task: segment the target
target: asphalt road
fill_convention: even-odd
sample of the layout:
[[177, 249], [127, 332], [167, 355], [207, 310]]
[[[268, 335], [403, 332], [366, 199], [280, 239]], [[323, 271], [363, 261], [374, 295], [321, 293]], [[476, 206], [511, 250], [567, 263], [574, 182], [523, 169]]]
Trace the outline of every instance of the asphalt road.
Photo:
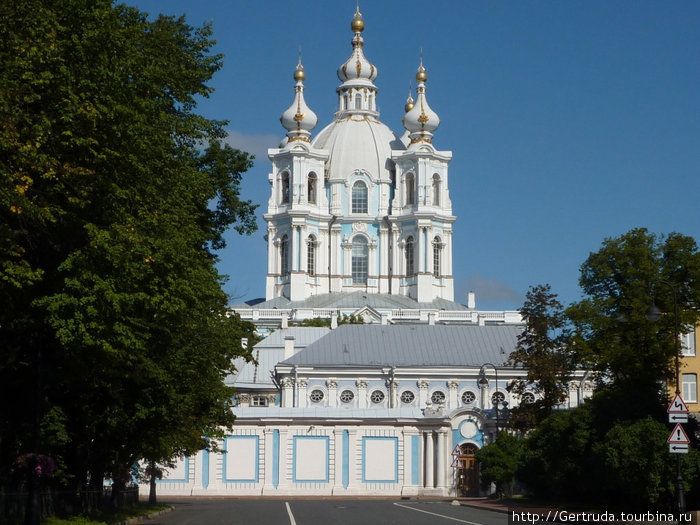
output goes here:
[[187, 499], [158, 502], [173, 504], [175, 510], [150, 520], [149, 525], [448, 525], [460, 523], [474, 525], [506, 525], [507, 515], [490, 511], [462, 506], [452, 506], [449, 501], [384, 500], [318, 500], [224, 499]]

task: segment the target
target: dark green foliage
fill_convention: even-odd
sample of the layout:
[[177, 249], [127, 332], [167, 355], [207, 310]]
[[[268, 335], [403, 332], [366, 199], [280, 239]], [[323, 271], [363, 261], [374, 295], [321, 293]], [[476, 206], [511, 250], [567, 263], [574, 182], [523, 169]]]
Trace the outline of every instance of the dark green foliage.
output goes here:
[[528, 490], [540, 497], [556, 500], [563, 500], [573, 495], [584, 500], [589, 496], [595, 485], [596, 472], [590, 459], [593, 439], [590, 420], [592, 416], [586, 406], [575, 409], [556, 412], [542, 422], [526, 439], [523, 468], [519, 477]]
[[486, 488], [494, 482], [498, 492], [508, 497], [512, 496], [515, 477], [522, 463], [523, 449], [522, 440], [508, 433], [501, 433], [494, 442], [477, 451], [476, 458], [479, 462], [482, 487]]
[[244, 234], [255, 230], [254, 205], [239, 198], [241, 176], [252, 164], [251, 156], [222, 144], [224, 122], [211, 121], [193, 112], [196, 99], [212, 92], [206, 83], [222, 64], [222, 56], [211, 54], [211, 27], [192, 28], [181, 18], [159, 17], [151, 21], [140, 11], [105, 0], [7, 0], [0, 6], [0, 208], [0, 335], [3, 351], [0, 361], [0, 484], [10, 481], [8, 466], [25, 451], [51, 455], [58, 466], [57, 479], [76, 488], [90, 480], [100, 486], [103, 474], [120, 475], [139, 457], [160, 460], [210, 445], [202, 436], [216, 437], [234, 421], [228, 406], [232, 393], [221, 382], [236, 355], [249, 356], [240, 343], [242, 337], [252, 338], [252, 326], [229, 314], [214, 251], [224, 246], [223, 233], [229, 226]]
[[[665, 408], [668, 402], [667, 382], [673, 385], [676, 350], [673, 287], [677, 290], [679, 325], [681, 330], [697, 321], [700, 298], [700, 256], [694, 239], [678, 234], [657, 237], [643, 229], [635, 229], [618, 238], [606, 239], [598, 252], [591, 254], [582, 266], [580, 283], [586, 298], [567, 309], [566, 313], [573, 325], [573, 334], [568, 340], [568, 352], [578, 360], [579, 365], [592, 371], [598, 382], [596, 394], [583, 405], [569, 411], [555, 412], [527, 436], [525, 459], [520, 478], [538, 497], [639, 510], [670, 510], [674, 495], [676, 458], [668, 452], [666, 441], [671, 428], [666, 421]], [[683, 456], [683, 477], [689, 494], [698, 494], [700, 484], [698, 443], [693, 441], [690, 454]], [[656, 324], [646, 319], [646, 312], [653, 299], [666, 314]], [[696, 423], [686, 425], [691, 436]]]
[[526, 380], [513, 381], [509, 387], [514, 392], [522, 395], [526, 390], [533, 388], [542, 395], [532, 404], [522, 404], [511, 411], [511, 424], [521, 430], [530, 428], [551, 414], [553, 409], [565, 400], [567, 395], [567, 384], [574, 366], [569, 352], [567, 323], [563, 308], [551, 290], [550, 285], [539, 285], [528, 290], [521, 312], [526, 325], [524, 330], [518, 337], [517, 347], [509, 356], [509, 366], [523, 366], [528, 372]]
[[[298, 322], [290, 323], [290, 326], [315, 327], [331, 327], [331, 318], [313, 318], [311, 319], [306, 319]], [[338, 316], [338, 325], [349, 324], [365, 324], [364, 318], [354, 315], [342, 314]]]
[[[580, 284], [586, 298], [570, 307], [567, 312], [575, 327], [574, 345], [583, 365], [597, 371], [600, 385], [626, 392], [636, 392], [636, 402], [628, 408], [635, 411], [636, 417], [644, 418], [664, 393], [660, 381], [673, 379], [675, 350], [673, 291], [659, 280], [669, 281], [678, 291], [679, 324], [681, 329], [696, 322], [700, 303], [700, 254], [693, 238], [674, 233], [664, 237], [651, 234], [644, 229], [634, 229], [618, 238], [606, 239], [598, 252], [591, 254], [581, 268]], [[656, 323], [648, 322], [645, 313], [653, 300], [666, 314]]]

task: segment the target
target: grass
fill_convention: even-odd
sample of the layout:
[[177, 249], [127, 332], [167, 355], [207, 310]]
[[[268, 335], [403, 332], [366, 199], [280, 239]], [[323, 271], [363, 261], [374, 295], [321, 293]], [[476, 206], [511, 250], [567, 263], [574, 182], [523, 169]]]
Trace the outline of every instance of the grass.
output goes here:
[[42, 525], [107, 525], [122, 522], [128, 519], [143, 516], [171, 508], [167, 505], [155, 505], [143, 504], [134, 507], [123, 509], [117, 512], [102, 512], [87, 516], [75, 516], [64, 518], [50, 517], [42, 520]]

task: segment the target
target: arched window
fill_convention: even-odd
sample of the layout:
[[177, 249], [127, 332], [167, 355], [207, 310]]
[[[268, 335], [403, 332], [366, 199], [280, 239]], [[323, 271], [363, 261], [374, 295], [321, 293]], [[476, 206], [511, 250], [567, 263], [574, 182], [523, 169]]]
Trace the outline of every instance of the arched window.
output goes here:
[[366, 284], [368, 272], [368, 246], [367, 241], [364, 237], [356, 236], [352, 242], [351, 268], [353, 284]]
[[415, 179], [414, 174], [410, 173], [405, 176], [405, 183], [406, 187], [405, 189], [406, 205], [415, 205]]
[[441, 277], [441, 241], [440, 237], [435, 237], [433, 241], [433, 275], [437, 278]]
[[288, 204], [290, 201], [290, 177], [288, 172], [284, 172], [281, 176], [281, 198], [280, 200], [281, 204]]
[[316, 275], [315, 269], [316, 257], [316, 247], [317, 243], [314, 235], [309, 235], [307, 242], [307, 272], [310, 277]]
[[351, 209], [352, 213], [368, 213], [368, 192], [367, 187], [363, 181], [357, 181], [353, 184], [352, 191], [352, 196]]
[[374, 104], [374, 95], [370, 93], [368, 101], [369, 105], [368, 109], [373, 111], [374, 109], [375, 111]]
[[361, 94], [356, 94], [355, 97], [355, 109], [362, 109], [362, 98]]
[[280, 272], [282, 276], [288, 275], [289, 271], [288, 262], [289, 256], [288, 249], [289, 251], [288, 238], [286, 234], [281, 238], [280, 245]]
[[433, 204], [435, 206], [440, 206], [440, 195], [441, 189], [440, 178], [438, 174], [434, 174], [432, 180]]
[[307, 187], [307, 194], [308, 202], [315, 204], [317, 199], [317, 177], [314, 172], [310, 172], [308, 176]]
[[405, 250], [405, 254], [406, 276], [409, 277], [415, 275], [414, 260], [414, 240], [412, 236], [411, 236], [406, 239]]

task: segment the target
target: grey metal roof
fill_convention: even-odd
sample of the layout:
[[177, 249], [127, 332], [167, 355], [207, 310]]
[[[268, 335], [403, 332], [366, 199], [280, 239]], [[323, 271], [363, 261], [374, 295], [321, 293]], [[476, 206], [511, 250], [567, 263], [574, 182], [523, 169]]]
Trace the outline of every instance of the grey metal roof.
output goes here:
[[294, 348], [305, 347], [314, 342], [331, 331], [329, 327], [289, 327], [285, 328], [277, 329], [260, 342], [254, 346], [255, 349], [284, 347], [284, 341], [286, 337], [291, 336], [295, 338]]
[[403, 295], [369, 293], [361, 291], [355, 292], [342, 292], [321, 294], [312, 296], [302, 301], [292, 301], [283, 297], [279, 297], [263, 302], [251, 301], [247, 303], [240, 303], [231, 307], [241, 309], [254, 307], [260, 309], [339, 308], [361, 308], [365, 306], [384, 309], [416, 309], [457, 310], [469, 310], [466, 306], [456, 302], [443, 299], [436, 299], [430, 302], [418, 302], [411, 298]]
[[290, 408], [280, 407], [233, 407], [233, 411], [237, 418], [272, 419], [300, 418], [343, 419], [395, 418], [404, 419], [421, 419], [425, 417], [421, 410], [413, 407], [387, 408], [369, 408], [361, 409], [357, 408], [327, 407]]
[[480, 366], [487, 362], [501, 367], [515, 348], [522, 327], [510, 325], [488, 325], [484, 326], [464, 325], [342, 325], [283, 363], [287, 365], [340, 367], [345, 366], [372, 367], [395, 366], [409, 367], [414, 366]]
[[295, 340], [294, 344], [296, 351], [307, 346], [330, 332], [330, 328], [324, 327], [291, 327], [277, 330], [253, 347], [253, 355], [258, 363], [248, 363], [241, 359], [234, 360], [236, 372], [225, 379], [225, 384], [240, 387], [247, 387], [273, 385], [270, 373], [278, 363], [284, 359], [284, 341], [287, 336], [293, 336]]

